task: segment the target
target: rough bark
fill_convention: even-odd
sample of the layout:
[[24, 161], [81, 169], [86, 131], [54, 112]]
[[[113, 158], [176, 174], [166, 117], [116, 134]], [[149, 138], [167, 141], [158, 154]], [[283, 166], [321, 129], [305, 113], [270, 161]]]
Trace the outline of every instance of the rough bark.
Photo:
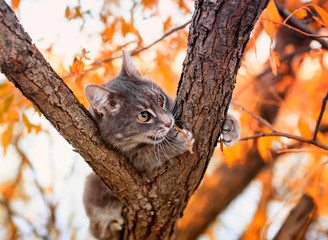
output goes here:
[[195, 140], [194, 147], [194, 154], [186, 154], [177, 159], [173, 159], [166, 167], [158, 171], [150, 178], [141, 177], [132, 169], [124, 164], [124, 160], [120, 154], [104, 146], [97, 133], [97, 129], [88, 112], [77, 100], [71, 91], [53, 70], [33, 44], [30, 38], [19, 24], [16, 18], [4, 1], [0, 0], [0, 69], [44, 115], [65, 138], [82, 156], [99, 176], [109, 185], [125, 206], [124, 212], [126, 223], [124, 234], [124, 239], [171, 239], [174, 235], [176, 223], [191, 196], [198, 186], [201, 180], [218, 138], [223, 120], [230, 101], [237, 71], [251, 31], [260, 14], [268, 2], [259, 0], [251, 1], [244, 0], [234, 1], [195, 1], [195, 9], [188, 41], [188, 51], [179, 85], [177, 100], [178, 112], [185, 128], [193, 132]]
[[[235, 197], [247, 187], [250, 181], [254, 179], [257, 175], [266, 165], [264, 161], [259, 154], [257, 150], [256, 140], [251, 148], [243, 150], [245, 154], [241, 163], [228, 167], [224, 164], [219, 166], [215, 171], [215, 175], [211, 178], [209, 183], [204, 182], [194, 195], [192, 201], [189, 202], [184, 214], [183, 218], [181, 218], [178, 227], [177, 235], [179, 240], [188, 239], [195, 239], [213, 222], [217, 215], [221, 213]], [[294, 83], [293, 81], [288, 84], [285, 84], [285, 88], [278, 88], [275, 86], [281, 84], [284, 76], [289, 75], [293, 76], [292, 62], [298, 54], [292, 55], [294, 57], [284, 58], [289, 55], [285, 53], [285, 47], [292, 44], [295, 48], [295, 53], [307, 48], [311, 41], [308, 37], [300, 34], [285, 27], [281, 27], [277, 34], [275, 48], [274, 49], [283, 60], [280, 62], [285, 66], [278, 69], [278, 75], [274, 76], [270, 67], [257, 77], [258, 83], [256, 87], [258, 96], [264, 100], [258, 104], [257, 109], [253, 112], [259, 112], [260, 116], [273, 125], [279, 113], [280, 105], [271, 104], [267, 104], [267, 102], [281, 101], [287, 97], [290, 89], [293, 87]], [[205, 198], [209, 203], [201, 209], [198, 206], [198, 202]], [[271, 90], [275, 88], [275, 93]]]

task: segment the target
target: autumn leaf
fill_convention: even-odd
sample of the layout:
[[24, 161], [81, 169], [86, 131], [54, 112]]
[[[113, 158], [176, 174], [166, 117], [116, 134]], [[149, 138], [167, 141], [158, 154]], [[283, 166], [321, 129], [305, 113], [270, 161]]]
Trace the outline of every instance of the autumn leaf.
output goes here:
[[[267, 7], [263, 12], [261, 16], [268, 19], [278, 22], [281, 22], [281, 17], [275, 4], [273, 0], [270, 0], [270, 1]], [[277, 25], [270, 21], [266, 20], [263, 21], [263, 26], [265, 31], [269, 37], [273, 40], [274, 35], [277, 31], [278, 28]]]
[[126, 36], [126, 34], [130, 32], [130, 28], [131, 28], [130, 24], [125, 21], [123, 17], [121, 19], [121, 30], [124, 37]]
[[142, 0], [142, 2], [145, 8], [149, 8], [149, 9], [153, 7], [154, 5], [158, 4], [158, 0]]
[[39, 124], [40, 125], [35, 125], [31, 123], [25, 114], [24, 112], [22, 115], [23, 122], [24, 124], [27, 128], [28, 133], [30, 133], [34, 128], [36, 131], [37, 134], [41, 129], [41, 125]]
[[224, 159], [226, 164], [230, 167], [231, 167], [235, 164], [242, 160], [240, 156], [242, 156], [243, 149], [243, 145], [240, 141], [233, 146], [231, 147], [224, 147], [223, 152], [223, 153], [225, 157]]
[[68, 5], [65, 10], [65, 15], [66, 19], [70, 20], [70, 18], [71, 14], [70, 9]]
[[302, 137], [308, 138], [312, 138], [313, 133], [312, 132], [310, 129], [309, 125], [308, 124], [303, 118], [299, 118], [298, 123], [298, 128], [300, 132]]
[[300, 9], [294, 11], [293, 14], [297, 19], [301, 20], [305, 19], [308, 15], [308, 10], [307, 12], [304, 8], [300, 8]]
[[322, 8], [317, 5], [313, 4], [313, 5], [311, 4], [317, 13], [319, 14], [320, 18], [318, 18], [314, 13], [312, 17], [318, 21], [319, 23], [327, 28], [328, 26], [328, 13]]
[[9, 145], [11, 142], [13, 135], [14, 123], [12, 122], [10, 122], [7, 127], [7, 129], [3, 132], [2, 137], [2, 145], [4, 149], [4, 154], [6, 154], [7, 149]]
[[3, 108], [1, 112], [3, 112], [3, 113], [7, 111], [11, 105], [14, 99], [14, 95], [12, 95], [8, 97], [4, 100], [4, 103]]
[[70, 67], [70, 69], [71, 73], [75, 74], [79, 74], [79, 73], [83, 72], [85, 65], [83, 62], [76, 58], [74, 58], [73, 63]]
[[113, 36], [115, 32], [115, 24], [118, 22], [116, 21], [115, 20], [114, 24], [110, 25], [112, 26], [106, 27], [106, 28], [101, 34], [102, 40], [103, 42], [107, 42], [111, 40], [112, 40]]
[[75, 9], [75, 16], [73, 17], [78, 18], [83, 18], [83, 17], [81, 13], [81, 8], [82, 7], [79, 6], [75, 7], [74, 11]]
[[272, 158], [272, 151], [271, 153], [273, 142], [275, 141], [279, 141], [279, 138], [277, 137], [261, 137], [263, 138], [259, 138], [257, 142], [257, 148], [260, 155], [264, 161], [270, 161]]
[[171, 19], [172, 21], [172, 16], [169, 16], [164, 23], [163, 29], [165, 33], [168, 29], [172, 28], [172, 24]]
[[11, 0], [11, 5], [13, 9], [14, 10], [18, 9], [20, 4], [21, 0]]
[[0, 89], [3, 89], [7, 87], [7, 83], [4, 83], [0, 84]]

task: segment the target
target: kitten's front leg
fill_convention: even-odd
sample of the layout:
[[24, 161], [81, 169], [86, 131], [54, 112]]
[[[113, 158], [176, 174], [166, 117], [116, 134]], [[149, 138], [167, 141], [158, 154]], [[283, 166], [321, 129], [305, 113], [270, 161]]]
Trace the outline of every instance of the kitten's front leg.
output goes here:
[[173, 127], [168, 133], [163, 144], [163, 146], [166, 151], [169, 158], [173, 158], [186, 152], [190, 150], [191, 150], [194, 140], [191, 132], [188, 131], [184, 129], [180, 130], [184, 132], [184, 133], [180, 132], [176, 127]]

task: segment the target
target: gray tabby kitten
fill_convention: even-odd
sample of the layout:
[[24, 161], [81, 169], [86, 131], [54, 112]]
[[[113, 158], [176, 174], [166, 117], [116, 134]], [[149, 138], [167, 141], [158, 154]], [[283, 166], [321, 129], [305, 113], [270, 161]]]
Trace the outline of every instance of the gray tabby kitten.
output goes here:
[[[104, 142], [120, 151], [139, 173], [149, 174], [164, 164], [166, 160], [176, 157], [189, 150], [188, 138], [174, 127], [175, 121], [172, 112], [175, 101], [170, 97], [158, 86], [146, 77], [143, 77], [134, 65], [131, 56], [123, 49], [123, 57], [122, 68], [118, 76], [102, 86], [90, 84], [85, 87], [85, 95], [90, 107], [90, 112], [97, 122], [101, 136]], [[98, 176], [92, 173], [87, 178], [84, 194], [84, 204], [90, 220], [90, 231], [97, 238], [102, 240], [113, 239], [119, 239], [123, 224], [123, 219], [121, 214], [122, 206], [120, 202]], [[238, 140], [240, 129], [238, 121], [233, 116], [228, 115], [223, 127], [222, 137], [224, 142], [231, 145]], [[186, 130], [182, 130], [188, 134], [189, 140], [193, 143], [192, 134]]]

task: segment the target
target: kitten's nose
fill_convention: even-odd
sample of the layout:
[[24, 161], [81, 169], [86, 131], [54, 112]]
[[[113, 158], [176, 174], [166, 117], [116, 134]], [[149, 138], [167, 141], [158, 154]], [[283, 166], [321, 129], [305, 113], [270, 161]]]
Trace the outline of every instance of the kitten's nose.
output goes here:
[[165, 125], [168, 129], [169, 128], [172, 126], [172, 122], [173, 122], [171, 118], [170, 122]]

